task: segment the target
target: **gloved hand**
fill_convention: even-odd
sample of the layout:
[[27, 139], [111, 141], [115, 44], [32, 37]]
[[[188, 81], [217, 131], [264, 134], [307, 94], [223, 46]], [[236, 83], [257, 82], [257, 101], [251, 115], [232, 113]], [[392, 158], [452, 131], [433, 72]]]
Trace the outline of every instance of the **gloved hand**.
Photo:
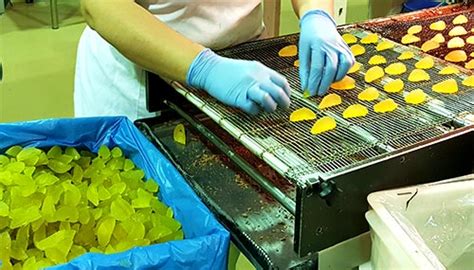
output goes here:
[[277, 106], [288, 108], [290, 104], [290, 88], [286, 78], [275, 71], [258, 62], [254, 61], [237, 60], [219, 56], [209, 49], [205, 49], [194, 59], [187, 73], [187, 84], [194, 87], [202, 89], [225, 104], [239, 108], [244, 111], [251, 114], [257, 114], [261, 108], [268, 112], [272, 112], [276, 110]]
[[305, 13], [300, 21], [300, 28], [301, 30], [299, 44], [300, 72], [301, 86], [303, 91], [309, 90], [310, 95], [324, 95], [332, 83], [343, 79], [347, 72], [351, 68], [355, 61], [354, 57], [349, 48], [337, 31], [336, 24], [329, 14], [321, 10], [312, 10]]

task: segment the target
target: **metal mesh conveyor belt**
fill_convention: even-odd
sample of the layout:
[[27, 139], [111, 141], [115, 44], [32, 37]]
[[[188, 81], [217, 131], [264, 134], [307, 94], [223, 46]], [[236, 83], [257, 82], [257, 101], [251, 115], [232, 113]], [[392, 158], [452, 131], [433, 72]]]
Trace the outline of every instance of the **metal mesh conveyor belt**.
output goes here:
[[[469, 6], [461, 5], [449, 6], [440, 8], [424, 10], [419, 12], [404, 14], [360, 24], [360, 26], [371, 31], [376, 32], [384, 36], [397, 42], [401, 42], [402, 37], [406, 34], [408, 29], [414, 25], [420, 25], [424, 28], [421, 33], [416, 34], [421, 40], [410, 45], [420, 48], [424, 42], [434, 37], [436, 34], [440, 33], [445, 37], [446, 42], [440, 44], [439, 48], [429, 51], [428, 53], [442, 59], [450, 52], [457, 49], [450, 49], [446, 46], [451, 38], [448, 32], [456, 26], [452, 22], [454, 18], [461, 14], [465, 15], [469, 22], [459, 25], [464, 27], [468, 33], [459, 37], [465, 40], [469, 37], [474, 35], [474, 33], [470, 30], [474, 28], [474, 5], [472, 4]], [[446, 29], [442, 31], [434, 31], [429, 28], [430, 24], [441, 20], [446, 22]], [[465, 50], [468, 56], [474, 52], [474, 44], [465, 43], [467, 44], [461, 49]], [[467, 61], [455, 63], [462, 66], [474, 57], [468, 57]]]
[[[289, 111], [280, 110], [272, 114], [261, 114], [257, 116], [251, 116], [217, 102], [202, 91], [187, 88], [175, 83], [177, 90], [237, 139], [281, 174], [296, 182], [319, 176], [330, 176], [367, 161], [377, 159], [394, 151], [438, 136], [455, 128], [454, 121], [460, 125], [471, 125], [462, 116], [472, 117], [474, 106], [474, 91], [460, 84], [466, 76], [470, 75], [470, 71], [462, 69], [462, 73], [455, 75], [437, 75], [438, 71], [449, 64], [436, 59], [436, 66], [428, 71], [432, 80], [424, 83], [410, 83], [407, 79], [409, 72], [414, 69], [414, 64], [425, 55], [412, 48], [396, 44], [395, 48], [381, 52], [375, 52], [375, 45], [364, 45], [368, 51], [356, 59], [365, 65], [359, 72], [349, 75], [357, 81], [356, 89], [344, 91], [328, 91], [341, 95], [343, 101], [341, 105], [321, 111], [317, 109], [321, 97], [303, 98], [300, 91], [298, 69], [292, 65], [297, 57], [280, 58], [277, 52], [286, 45], [297, 44], [298, 35], [293, 35], [244, 44], [219, 53], [228, 57], [253, 60], [257, 60], [287, 76], [292, 88], [292, 103]], [[367, 62], [372, 55], [379, 54], [387, 57], [387, 64], [381, 66], [385, 68], [388, 64], [399, 61], [395, 58], [404, 50], [411, 50], [415, 52], [415, 59], [404, 61], [408, 70], [405, 74], [398, 76], [386, 76], [380, 81], [368, 84], [363, 79], [366, 70], [369, 66]], [[311, 135], [310, 130], [315, 121], [308, 121], [293, 123], [289, 121], [290, 112], [305, 106], [316, 112], [318, 118], [327, 115], [334, 117], [337, 123], [337, 129], [318, 135]], [[454, 95], [443, 95], [431, 91], [431, 85], [447, 78], [455, 78], [459, 83], [459, 92]], [[403, 98], [406, 93], [417, 88], [422, 88], [429, 96], [428, 102], [421, 105], [412, 106], [405, 103]], [[366, 117], [350, 119], [342, 119], [342, 112], [347, 106], [358, 103], [363, 104], [370, 110]], [[390, 96], [400, 106], [393, 112], [382, 114], [375, 113], [372, 108], [375, 103]], [[370, 86], [377, 88], [382, 95], [374, 103], [357, 100], [358, 93]], [[383, 85], [389, 81], [400, 77], [405, 83], [404, 93], [390, 94], [383, 91]], [[345, 28], [343, 32], [349, 32], [359, 37], [364, 37], [368, 33], [356, 28]]]

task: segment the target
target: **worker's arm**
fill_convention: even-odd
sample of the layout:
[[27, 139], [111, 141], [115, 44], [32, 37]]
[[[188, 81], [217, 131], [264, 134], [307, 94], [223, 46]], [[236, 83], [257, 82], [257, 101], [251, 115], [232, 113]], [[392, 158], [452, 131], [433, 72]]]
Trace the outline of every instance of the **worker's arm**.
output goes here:
[[263, 65], [252, 61], [235, 60], [222, 57], [177, 33], [150, 13], [146, 8], [148, 4], [157, 0], [137, 0], [138, 4], [133, 0], [81, 0], [81, 8], [88, 24], [106, 40], [131, 61], [148, 70], [168, 79], [184, 83], [197, 88], [201, 88], [224, 103], [237, 107], [249, 113], [256, 113], [262, 108], [269, 112], [275, 111], [277, 106], [288, 107], [290, 103], [289, 96], [290, 90], [288, 82], [283, 76]]
[[144, 8], [138, 4], [133, 0], [81, 0], [81, 8], [84, 16], [89, 26], [97, 32], [125, 56], [133, 62], [147, 70], [151, 71], [169, 79], [181, 82], [185, 82], [187, 71], [196, 55], [205, 48], [204, 47], [187, 39], [178, 33], [174, 31], [162, 22], [158, 20]]
[[342, 79], [354, 63], [354, 58], [350, 50], [339, 34], [336, 28], [336, 24], [332, 16], [334, 8], [334, 0], [292, 0], [293, 7], [296, 14], [300, 19], [300, 32], [299, 48], [300, 68], [299, 68], [302, 90], [309, 91], [309, 95], [324, 95], [330, 87], [331, 83]]

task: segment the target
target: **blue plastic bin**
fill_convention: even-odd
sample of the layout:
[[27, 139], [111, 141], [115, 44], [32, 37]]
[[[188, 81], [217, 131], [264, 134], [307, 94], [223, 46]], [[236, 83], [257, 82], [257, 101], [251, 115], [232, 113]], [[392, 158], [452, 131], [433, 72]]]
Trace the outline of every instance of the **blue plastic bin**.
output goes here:
[[137, 166], [144, 170], [146, 176], [155, 179], [160, 185], [160, 199], [174, 210], [176, 220], [181, 222], [185, 236], [184, 240], [170, 242], [142, 247], [136, 247], [127, 251], [109, 255], [93, 253], [87, 253], [65, 264], [51, 267], [53, 269], [225, 269], [227, 261], [229, 234], [217, 221], [213, 215], [201, 201], [170, 162], [153, 146], [129, 120], [123, 117], [109, 117], [105, 118], [93, 118], [48, 120], [7, 124], [0, 124], [0, 152], [4, 152], [9, 147], [13, 145], [30, 146], [46, 148], [56, 145], [84, 148], [97, 153], [99, 147], [104, 144], [110, 147], [118, 146], [123, 150], [124, 154], [133, 160]]
[[403, 4], [403, 8], [402, 12], [409, 12], [416, 11], [428, 8], [436, 7], [442, 5], [444, 1], [440, 0], [408, 0]]

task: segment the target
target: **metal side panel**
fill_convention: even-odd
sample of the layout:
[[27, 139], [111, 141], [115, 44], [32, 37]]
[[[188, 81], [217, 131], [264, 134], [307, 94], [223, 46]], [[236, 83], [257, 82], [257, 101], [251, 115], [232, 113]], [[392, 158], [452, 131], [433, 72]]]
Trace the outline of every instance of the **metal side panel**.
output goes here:
[[[397, 152], [384, 158], [327, 179], [313, 179], [313, 186], [297, 189], [297, 201], [295, 235], [295, 249], [301, 255], [320, 251], [337, 243], [356, 236], [367, 231], [369, 227], [364, 217], [364, 213], [367, 209], [367, 203], [366, 198], [371, 192], [446, 179], [467, 174], [473, 171], [474, 143], [474, 128], [470, 126], [451, 132], [440, 139], [412, 147], [408, 150]], [[325, 199], [320, 198], [325, 195]]]

